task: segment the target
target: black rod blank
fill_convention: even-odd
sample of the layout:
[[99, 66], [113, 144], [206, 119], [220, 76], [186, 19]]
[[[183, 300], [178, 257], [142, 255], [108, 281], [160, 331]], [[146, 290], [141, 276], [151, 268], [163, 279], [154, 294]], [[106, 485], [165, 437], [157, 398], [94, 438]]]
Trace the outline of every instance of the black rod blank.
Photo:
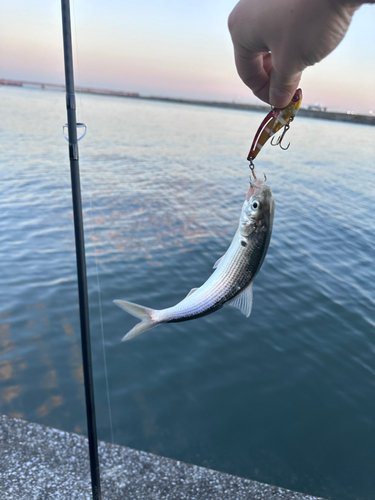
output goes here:
[[68, 123], [69, 148], [74, 224], [76, 251], [78, 287], [82, 351], [87, 420], [91, 477], [93, 500], [101, 500], [101, 495], [98, 452], [93, 383], [89, 323], [86, 267], [83, 222], [79, 167], [79, 161], [77, 137], [76, 112], [74, 85], [71, 27], [69, 0], [61, 0], [63, 33], [66, 94], [66, 103]]

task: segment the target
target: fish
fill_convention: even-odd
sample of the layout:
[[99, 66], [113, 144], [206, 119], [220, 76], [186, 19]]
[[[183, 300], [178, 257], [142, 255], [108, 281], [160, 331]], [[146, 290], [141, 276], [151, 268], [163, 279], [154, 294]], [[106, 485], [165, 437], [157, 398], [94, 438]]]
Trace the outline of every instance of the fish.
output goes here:
[[123, 337], [122, 341], [127, 341], [161, 324], [186, 321], [205, 316], [221, 309], [226, 304], [237, 308], [248, 318], [252, 310], [253, 288], [253, 281], [260, 269], [265, 258], [271, 238], [274, 215], [274, 200], [271, 188], [262, 180], [254, 179], [250, 185], [240, 216], [238, 229], [227, 251], [214, 265], [214, 271], [200, 288], [193, 288], [184, 299], [172, 307], [159, 310], [150, 308], [123, 300], [115, 300], [114, 303], [125, 311], [141, 320]]

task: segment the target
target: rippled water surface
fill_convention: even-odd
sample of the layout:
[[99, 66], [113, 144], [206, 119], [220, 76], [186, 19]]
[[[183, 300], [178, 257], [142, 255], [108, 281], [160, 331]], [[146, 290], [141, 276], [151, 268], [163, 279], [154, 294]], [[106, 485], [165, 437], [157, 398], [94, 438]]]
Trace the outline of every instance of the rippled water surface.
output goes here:
[[[99, 438], [238, 475], [337, 500], [372, 500], [375, 488], [375, 270], [374, 266], [375, 230], [375, 128], [298, 117], [288, 134], [292, 144], [287, 153], [267, 145], [257, 161], [258, 173], [265, 171], [276, 200], [274, 230], [268, 254], [254, 285], [254, 307], [249, 319], [231, 307], [192, 322], [164, 325], [124, 344], [119, 341], [136, 320], [115, 306], [112, 300], [122, 298], [160, 309], [174, 304], [209, 277], [214, 262], [225, 252], [234, 233], [248, 185], [247, 151], [262, 114], [101, 96], [79, 96], [78, 119], [87, 123], [90, 131], [80, 145], [81, 171], [85, 224], [94, 371]], [[68, 153], [61, 126], [66, 121], [64, 93], [3, 87], [0, 132], [1, 225], [0, 232], [1, 271], [0, 330], [0, 412], [74, 432], [86, 432], [81, 362]]]

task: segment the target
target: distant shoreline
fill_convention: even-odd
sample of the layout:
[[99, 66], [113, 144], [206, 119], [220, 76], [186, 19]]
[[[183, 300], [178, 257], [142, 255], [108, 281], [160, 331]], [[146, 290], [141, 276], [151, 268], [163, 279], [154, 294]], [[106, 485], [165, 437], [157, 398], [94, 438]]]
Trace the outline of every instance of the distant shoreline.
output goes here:
[[[253, 111], [267, 113], [270, 108], [269, 106], [245, 104], [216, 101], [197, 100], [177, 98], [173, 98], [153, 96], [144, 96], [134, 92], [113, 91], [109, 90], [77, 86], [75, 90], [80, 93], [118, 97], [137, 98], [139, 99], [181, 104], [196, 105], [200, 106]], [[307, 117], [335, 121], [348, 122], [375, 126], [375, 116], [329, 111], [322, 109], [312, 109], [300, 108], [298, 115]], [[0, 79], [0, 85], [16, 87], [24, 87], [29, 88], [36, 87], [42, 89], [54, 89], [64, 91], [66, 86], [59, 84], [52, 84], [37, 82], [14, 80]]]
[[[253, 111], [267, 113], [271, 110], [269, 106], [233, 103], [216, 101], [209, 101], [193, 100], [173, 98], [168, 98], [149, 96], [148, 97], [139, 95], [138, 98], [143, 99], [167, 102], [212, 107], [243, 110], [246, 111]], [[356, 114], [328, 111], [300, 108], [298, 112], [299, 116], [329, 120], [347, 122], [370, 125], [375, 125], [375, 116]]]

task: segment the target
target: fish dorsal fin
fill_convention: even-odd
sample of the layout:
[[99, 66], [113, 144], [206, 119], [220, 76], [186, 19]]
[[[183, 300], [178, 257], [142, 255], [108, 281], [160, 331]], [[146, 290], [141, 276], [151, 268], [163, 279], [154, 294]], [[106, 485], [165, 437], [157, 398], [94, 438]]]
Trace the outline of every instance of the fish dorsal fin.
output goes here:
[[185, 298], [185, 299], [195, 292], [198, 288], [192, 288], [189, 292]]
[[227, 302], [228, 305], [238, 308], [246, 317], [250, 316], [252, 308], [253, 294], [253, 288], [252, 283], [246, 287], [241, 293], [234, 298]]
[[213, 267], [213, 269], [219, 268], [218, 267], [220, 263], [223, 259], [225, 255], [225, 254], [221, 256], [215, 263]]

